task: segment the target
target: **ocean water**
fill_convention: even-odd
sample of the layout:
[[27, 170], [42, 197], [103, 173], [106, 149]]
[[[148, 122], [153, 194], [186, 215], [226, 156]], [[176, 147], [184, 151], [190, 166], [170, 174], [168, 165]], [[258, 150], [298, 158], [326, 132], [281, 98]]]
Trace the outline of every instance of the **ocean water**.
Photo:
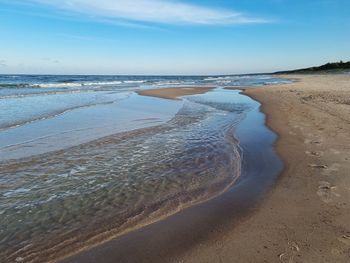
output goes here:
[[[261, 86], [287, 82], [281, 79], [266, 75], [246, 76], [161, 77], [157, 76], [46, 76], [0, 75], [0, 257], [6, 262], [39, 262], [58, 257], [116, 236], [138, 225], [146, 224], [190, 205], [218, 194], [234, 184], [240, 174], [242, 153], [235, 135], [235, 129], [248, 112], [259, 107], [257, 103], [233, 90], [225, 90], [224, 86]], [[187, 96], [182, 100], [169, 100], [139, 96], [134, 92], [141, 89], [174, 86], [196, 86], [200, 85], [218, 87], [206, 94]]]

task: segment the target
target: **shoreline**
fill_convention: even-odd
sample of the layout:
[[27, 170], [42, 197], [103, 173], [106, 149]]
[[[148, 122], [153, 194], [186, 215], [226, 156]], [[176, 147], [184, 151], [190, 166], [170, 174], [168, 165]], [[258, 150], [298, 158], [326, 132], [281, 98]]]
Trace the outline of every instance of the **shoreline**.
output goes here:
[[246, 88], [244, 94], [262, 103], [261, 110], [266, 114], [266, 124], [279, 135], [275, 148], [284, 162], [284, 170], [263, 200], [256, 208], [250, 217], [238, 224], [231, 223], [229, 231], [190, 250], [178, 258], [184, 262], [231, 262], [233, 258], [238, 258], [240, 262], [349, 262], [350, 234], [349, 222], [350, 218], [350, 180], [348, 172], [350, 168], [349, 160], [350, 144], [350, 100], [350, 75], [293, 75], [280, 75], [280, 77], [298, 79], [295, 83], [258, 88]]
[[[276, 177], [282, 169], [282, 165], [274, 151], [273, 144], [276, 138], [275, 134], [265, 126], [265, 118], [260, 109], [260, 104], [256, 102], [257, 108], [247, 114], [235, 133], [237, 136], [244, 153], [243, 170], [241, 175], [236, 183], [220, 194], [181, 210], [152, 224], [145, 226], [102, 244], [60, 261], [65, 263], [76, 262], [94, 262], [102, 257], [104, 262], [163, 262], [171, 259], [182, 253], [190, 246], [194, 246], [205, 236], [212, 234], [209, 228], [219, 222], [224, 225], [228, 224], [227, 219], [234, 219], [238, 221], [250, 213], [250, 209], [273, 183]], [[159, 96], [159, 90], [151, 90], [149, 94]], [[253, 133], [249, 133], [252, 124], [256, 129]], [[262, 139], [255, 140], [258, 133]], [[228, 209], [231, 217], [226, 217]], [[131, 248], [133, 252], [129, 250], [124, 248]]]
[[[295, 83], [254, 88], [246, 87], [243, 94], [261, 102], [260, 110], [265, 114], [264, 123], [278, 135], [278, 139], [272, 145], [284, 162], [282, 174], [270, 181], [269, 188], [252, 201], [252, 193], [246, 190], [251, 188], [248, 180], [242, 180], [234, 187], [221, 195], [205, 202], [183, 210], [174, 215], [69, 258], [62, 262], [113, 262], [232, 262], [233, 257], [243, 262], [348, 262], [350, 245], [350, 229], [348, 223], [350, 219], [350, 179], [347, 172], [350, 168], [350, 116], [350, 75], [282, 75], [281, 77], [297, 79]], [[261, 153], [260, 157], [254, 156], [251, 161], [255, 162], [265, 155]], [[259, 186], [256, 176], [252, 182]], [[261, 167], [256, 172], [261, 175]], [[270, 167], [267, 162], [264, 167]]]

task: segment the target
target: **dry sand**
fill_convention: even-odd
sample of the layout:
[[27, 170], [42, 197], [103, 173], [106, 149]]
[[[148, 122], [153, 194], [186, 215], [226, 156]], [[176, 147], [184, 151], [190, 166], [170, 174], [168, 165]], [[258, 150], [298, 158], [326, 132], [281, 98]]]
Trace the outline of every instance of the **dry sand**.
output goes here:
[[180, 258], [180, 262], [350, 262], [350, 75], [289, 75], [283, 77], [296, 79], [296, 83], [285, 85], [246, 89], [245, 93], [263, 104], [262, 111], [267, 114], [267, 124], [281, 136], [275, 147], [287, 166], [274, 187], [260, 205], [256, 206], [256, 212], [238, 225], [233, 224], [218, 235], [188, 251]]
[[167, 99], [171, 99], [176, 100], [174, 99], [179, 99], [179, 97], [188, 95], [201, 94], [208, 92], [208, 91], [213, 89], [213, 87], [178, 87], [176, 88], [165, 88], [155, 89], [143, 90], [138, 92], [139, 95], [157, 97]]

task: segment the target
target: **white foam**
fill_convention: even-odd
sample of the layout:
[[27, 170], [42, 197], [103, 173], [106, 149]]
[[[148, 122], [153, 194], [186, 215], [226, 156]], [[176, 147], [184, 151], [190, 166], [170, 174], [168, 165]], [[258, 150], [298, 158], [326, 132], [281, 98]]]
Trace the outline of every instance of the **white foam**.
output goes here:
[[104, 85], [115, 85], [124, 83], [121, 81], [104, 81], [98, 82], [99, 81], [95, 82], [84, 82], [83, 81], [82, 86], [89, 86]]
[[[62, 88], [69, 87], [75, 87], [94, 86], [112, 85], [116, 85], [121, 84], [124, 82], [120, 81], [98, 81], [94, 82], [76, 82], [56, 83], [39, 83], [31, 84], [31, 87], [50, 88], [57, 88], [64, 87]], [[123, 81], [126, 83], [128, 82]], [[139, 82], [134, 82], [137, 83]]]
[[51, 88], [68, 87], [80, 87], [83, 85], [80, 83], [38, 83], [36, 84], [32, 84], [31, 87], [47, 88]]
[[127, 80], [123, 82], [127, 84], [131, 84], [136, 83], [134, 84], [140, 83], [144, 83], [147, 81], [143, 80]]

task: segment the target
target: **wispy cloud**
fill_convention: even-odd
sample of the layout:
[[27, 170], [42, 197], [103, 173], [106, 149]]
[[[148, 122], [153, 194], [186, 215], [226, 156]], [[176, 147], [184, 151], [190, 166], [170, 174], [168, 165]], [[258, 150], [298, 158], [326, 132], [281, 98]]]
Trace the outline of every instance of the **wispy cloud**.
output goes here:
[[155, 23], [176, 24], [213, 25], [248, 24], [251, 23], [263, 23], [268, 21], [256, 17], [252, 17], [236, 11], [213, 8], [197, 5], [189, 4], [184, 2], [168, 0], [32, 0], [35, 2], [43, 4], [50, 5], [62, 10], [83, 14], [99, 18], [112, 19], [128, 21], [134, 21]]

